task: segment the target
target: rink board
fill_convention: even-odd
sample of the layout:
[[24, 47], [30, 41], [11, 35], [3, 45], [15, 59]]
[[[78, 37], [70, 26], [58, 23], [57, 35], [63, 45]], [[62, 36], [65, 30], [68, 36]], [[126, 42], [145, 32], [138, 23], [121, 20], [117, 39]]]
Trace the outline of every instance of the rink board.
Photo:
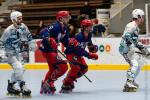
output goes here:
[[[118, 50], [119, 44], [121, 40], [121, 38], [92, 38], [93, 44], [94, 44], [98, 45], [98, 49], [99, 49], [97, 53], [99, 56], [98, 60], [92, 60], [85, 58], [86, 61], [89, 67], [89, 70], [126, 70], [130, 67], [129, 66], [126, 62], [122, 56], [119, 52]], [[48, 69], [48, 67], [45, 60], [44, 59], [40, 51], [38, 50], [34, 52], [32, 51], [29, 52], [29, 63], [25, 64], [26, 69]], [[149, 37], [141, 37], [140, 40], [144, 45], [149, 47], [150, 45], [150, 41]], [[143, 69], [145, 69], [150, 70], [150, 59], [144, 59], [143, 61], [147, 62], [146, 63], [146, 67], [143, 67]], [[1, 63], [0, 65], [0, 69], [10, 69], [11, 67], [7, 64]], [[64, 48], [61, 44], [60, 44], [59, 48], [58, 48], [63, 54]], [[60, 55], [62, 59], [67, 60], [60, 54], [58, 55]], [[37, 44], [38, 42], [40, 40], [37, 40]]]
[[[114, 65], [116, 64], [111, 65], [103, 64], [99, 65], [89, 64], [88, 67], [89, 70], [127, 70], [129, 67], [130, 66], [126, 64], [120, 65]], [[28, 70], [48, 70], [48, 65], [46, 64], [25, 64], [25, 68]], [[0, 64], [0, 70], [7, 70], [11, 69], [11, 66], [8, 64]], [[150, 65], [147, 65], [143, 67], [142, 70], [150, 70]]]

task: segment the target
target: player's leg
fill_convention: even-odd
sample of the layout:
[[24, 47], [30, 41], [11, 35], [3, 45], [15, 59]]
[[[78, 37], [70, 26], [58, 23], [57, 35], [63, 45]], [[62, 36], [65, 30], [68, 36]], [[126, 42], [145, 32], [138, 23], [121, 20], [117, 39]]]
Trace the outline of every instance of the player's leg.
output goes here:
[[70, 62], [71, 60], [72, 64], [70, 64], [71, 68], [67, 75], [67, 76], [63, 81], [62, 90], [59, 92], [65, 93], [69, 93], [70, 92], [75, 88], [74, 84], [75, 80], [76, 82], [78, 77], [79, 78], [85, 74], [87, 72], [88, 68], [88, 67], [84, 59], [85, 58], [79, 57], [77, 57], [77, 61], [74, 61], [75, 57], [76, 59], [75, 55], [72, 55], [74, 57], [70, 57], [71, 55], [68, 55], [68, 58]]
[[49, 71], [48, 71], [44, 80], [42, 83], [42, 86], [45, 90], [44, 89], [45, 93], [49, 92], [47, 93], [51, 93], [53, 94], [56, 90], [56, 89], [54, 85], [55, 80], [57, 80], [57, 78], [62, 77], [60, 76], [64, 75], [68, 68], [67, 65], [67, 63], [60, 58], [57, 54], [58, 53], [52, 52], [54, 53], [49, 53], [44, 56], [46, 57], [49, 67]]
[[70, 70], [69, 70], [67, 75], [65, 79], [64, 78], [62, 88], [60, 92], [63, 93], [68, 93], [72, 91], [73, 88], [74, 90], [74, 81], [76, 81], [76, 79], [80, 76], [78, 76], [81, 69], [79, 64], [78, 61], [79, 58], [74, 54], [67, 54], [67, 59], [71, 62], [70, 65]]
[[143, 59], [139, 59], [137, 60], [138, 62], [138, 68], [137, 68], [135, 77], [133, 83], [136, 87], [137, 86], [138, 89], [139, 87], [139, 85], [137, 81], [136, 80], [137, 75], [138, 76], [140, 72], [142, 67], [144, 66], [144, 62]]
[[[17, 84], [18, 82], [20, 89], [19, 91], [22, 93], [23, 97], [24, 95], [26, 96], [30, 96], [31, 92], [29, 89], [23, 87], [26, 87], [25, 84], [22, 86], [21, 85], [22, 82], [26, 83], [25, 82], [23, 79], [23, 77], [24, 71], [25, 71], [23, 66], [19, 60], [18, 60], [16, 56], [10, 55], [8, 55], [8, 62], [12, 67], [14, 71], [12, 74], [11, 79], [11, 81], [7, 83], [10, 84], [10, 86], [13, 86], [12, 90], [14, 88], [16, 88], [14, 86], [16, 85], [14, 83], [15, 83]], [[11, 89], [10, 87], [8, 90], [8, 94], [9, 93], [9, 89], [10, 89], [11, 92]], [[12, 84], [14, 84], [15, 85], [11, 85]], [[9, 87], [9, 84], [8, 86]], [[25, 91], [25, 94], [24, 93]]]
[[135, 59], [130, 59], [128, 55], [123, 55], [125, 59], [130, 65], [130, 67], [128, 71], [127, 72], [127, 78], [123, 91], [126, 92], [136, 92], [138, 87], [134, 84], [134, 81], [136, 77], [138, 66], [139, 68], [138, 61]]
[[[51, 92], [55, 92], [56, 90], [55, 86], [54, 85], [54, 80], [50, 80], [51, 75], [55, 68], [54, 69], [54, 65], [53, 67], [50, 61], [50, 57], [49, 56], [53, 55], [50, 53], [43, 53], [45, 52], [42, 53], [45, 58], [46, 58], [48, 65], [49, 69], [45, 76], [44, 80], [42, 80], [40, 92], [40, 94], [50, 94]], [[51, 58], [53, 59], [52, 56]]]
[[88, 70], [88, 67], [83, 57], [81, 57], [80, 59], [79, 57], [79, 61], [78, 59], [80, 66], [80, 71], [78, 73], [78, 78], [79, 78], [85, 74]]

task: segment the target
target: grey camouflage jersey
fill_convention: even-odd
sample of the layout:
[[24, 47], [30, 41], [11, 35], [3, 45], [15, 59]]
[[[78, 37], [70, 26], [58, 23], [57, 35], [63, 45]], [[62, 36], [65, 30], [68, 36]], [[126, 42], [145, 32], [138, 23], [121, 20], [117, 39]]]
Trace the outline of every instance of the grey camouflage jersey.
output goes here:
[[145, 48], [143, 46], [139, 41], [139, 35], [138, 35], [140, 30], [139, 29], [137, 25], [133, 20], [132, 22], [131, 22], [127, 24], [123, 34], [121, 42], [119, 48], [119, 52], [122, 54], [128, 53], [132, 46], [133, 47], [134, 46], [135, 47], [141, 50], [141, 49]]
[[13, 24], [7, 27], [4, 32], [1, 38], [2, 43], [3, 42], [5, 49], [6, 55], [7, 53], [11, 54], [15, 54], [21, 52], [21, 45], [22, 41], [31, 41], [32, 39], [32, 37], [30, 31], [29, 31], [27, 26], [23, 23], [22, 23], [17, 30], [16, 28], [15, 28]]

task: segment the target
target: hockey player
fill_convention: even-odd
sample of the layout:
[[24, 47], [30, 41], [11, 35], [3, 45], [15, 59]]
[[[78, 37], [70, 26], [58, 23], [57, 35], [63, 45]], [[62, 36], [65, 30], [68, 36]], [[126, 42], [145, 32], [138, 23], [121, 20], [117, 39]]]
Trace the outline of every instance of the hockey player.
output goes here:
[[146, 47], [143, 46], [139, 41], [139, 37], [138, 35], [140, 30], [138, 26], [144, 22], [144, 11], [140, 9], [136, 9], [134, 10], [133, 10], [132, 14], [132, 18], [133, 18], [132, 22], [131, 22], [127, 24], [123, 34], [122, 37], [122, 39], [120, 44], [119, 51], [122, 55], [126, 61], [128, 64], [129, 62], [130, 67], [127, 72], [127, 78], [126, 83], [123, 90], [125, 92], [136, 92], [139, 86], [138, 85], [135, 81], [136, 78], [140, 71], [140, 69], [143, 65], [137, 58], [136, 60], [135, 54], [136, 56], [135, 50], [137, 50], [132, 48], [136, 48], [146, 55], [150, 53], [149, 52]]
[[49, 67], [49, 69], [46, 75], [44, 80], [43, 80], [40, 92], [42, 94], [55, 94], [53, 93], [57, 90], [56, 89], [54, 85], [54, 82], [66, 72], [68, 68], [67, 63], [59, 57], [57, 50], [58, 43], [60, 42], [66, 46], [68, 45], [69, 33], [67, 28], [67, 24], [70, 18], [70, 15], [68, 11], [59, 11], [57, 14], [57, 19], [56, 23], [52, 24], [45, 28], [40, 32], [40, 34], [42, 37], [42, 39], [40, 49], [42, 51], [43, 55], [46, 59]]
[[31, 42], [32, 38], [30, 31], [29, 31], [27, 26], [23, 23], [22, 17], [22, 13], [18, 11], [14, 11], [10, 13], [10, 18], [13, 24], [12, 24], [6, 28], [1, 38], [1, 42], [2, 41], [5, 48], [5, 50], [7, 58], [8, 64], [10, 64], [12, 66], [13, 70], [13, 72], [11, 76], [11, 80], [8, 80], [8, 88], [7, 86], [8, 95], [17, 95], [19, 96], [21, 92], [22, 94], [22, 96], [30, 96], [31, 92], [26, 86], [24, 81], [23, 76], [25, 70], [24, 68], [21, 60], [22, 60], [21, 52], [22, 52], [21, 48], [22, 44], [22, 41], [28, 41], [28, 43]]
[[[98, 59], [98, 55], [95, 53], [98, 51], [98, 47], [92, 43], [91, 39], [92, 35], [91, 33], [93, 25], [92, 21], [87, 19], [86, 19], [81, 22], [82, 31], [78, 34], [77, 35], [75, 38], [71, 38], [69, 41], [69, 44], [65, 51], [66, 56], [69, 62], [71, 62], [70, 65], [71, 68], [68, 73], [66, 77], [63, 81], [63, 84], [61, 88], [60, 93], [67, 93], [71, 92], [74, 87], [74, 82], [75, 82], [77, 78], [79, 78], [85, 74], [87, 72], [88, 68], [88, 67], [83, 57], [87, 57], [87, 58], [96, 60]], [[85, 49], [87, 45], [89, 49], [89, 51], [88, 53]]]

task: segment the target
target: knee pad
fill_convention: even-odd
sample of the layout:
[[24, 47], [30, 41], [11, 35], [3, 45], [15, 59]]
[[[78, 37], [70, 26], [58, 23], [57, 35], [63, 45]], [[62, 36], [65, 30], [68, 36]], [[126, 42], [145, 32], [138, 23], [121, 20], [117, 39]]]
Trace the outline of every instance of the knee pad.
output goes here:
[[65, 73], [68, 69], [67, 63], [63, 63], [65, 64], [60, 64], [60, 67], [61, 71]]
[[71, 69], [72, 72], [77, 72], [81, 71], [81, 70], [80, 66], [75, 66], [71, 67]]
[[144, 65], [144, 63], [140, 61], [138, 61], [138, 65], [139, 65], [137, 69], [136, 76], [134, 77], [137, 77], [140, 72], [141, 69]]
[[13, 73], [15, 78], [18, 80], [22, 80], [23, 74], [25, 70], [22, 65], [19, 61], [16, 62], [12, 64], [14, 72], [15, 73]]
[[62, 62], [58, 62], [54, 64], [53, 65], [54, 69], [60, 69], [61, 72], [65, 73], [68, 69], [67, 63], [64, 61], [60, 61]]
[[67, 65], [67, 63], [63, 61], [62, 62], [58, 62], [54, 64], [53, 65], [54, 69], [51, 73], [50, 75], [51, 79], [56, 79], [63, 75], [64, 75], [68, 68]]
[[132, 60], [131, 61], [132, 66], [131, 64], [131, 66], [139, 67], [138, 66], [138, 61], [134, 59]]
[[139, 73], [140, 71], [142, 66], [144, 65], [143, 61], [135, 60], [131, 60], [132, 62], [131, 72], [135, 74], [135, 78]]

